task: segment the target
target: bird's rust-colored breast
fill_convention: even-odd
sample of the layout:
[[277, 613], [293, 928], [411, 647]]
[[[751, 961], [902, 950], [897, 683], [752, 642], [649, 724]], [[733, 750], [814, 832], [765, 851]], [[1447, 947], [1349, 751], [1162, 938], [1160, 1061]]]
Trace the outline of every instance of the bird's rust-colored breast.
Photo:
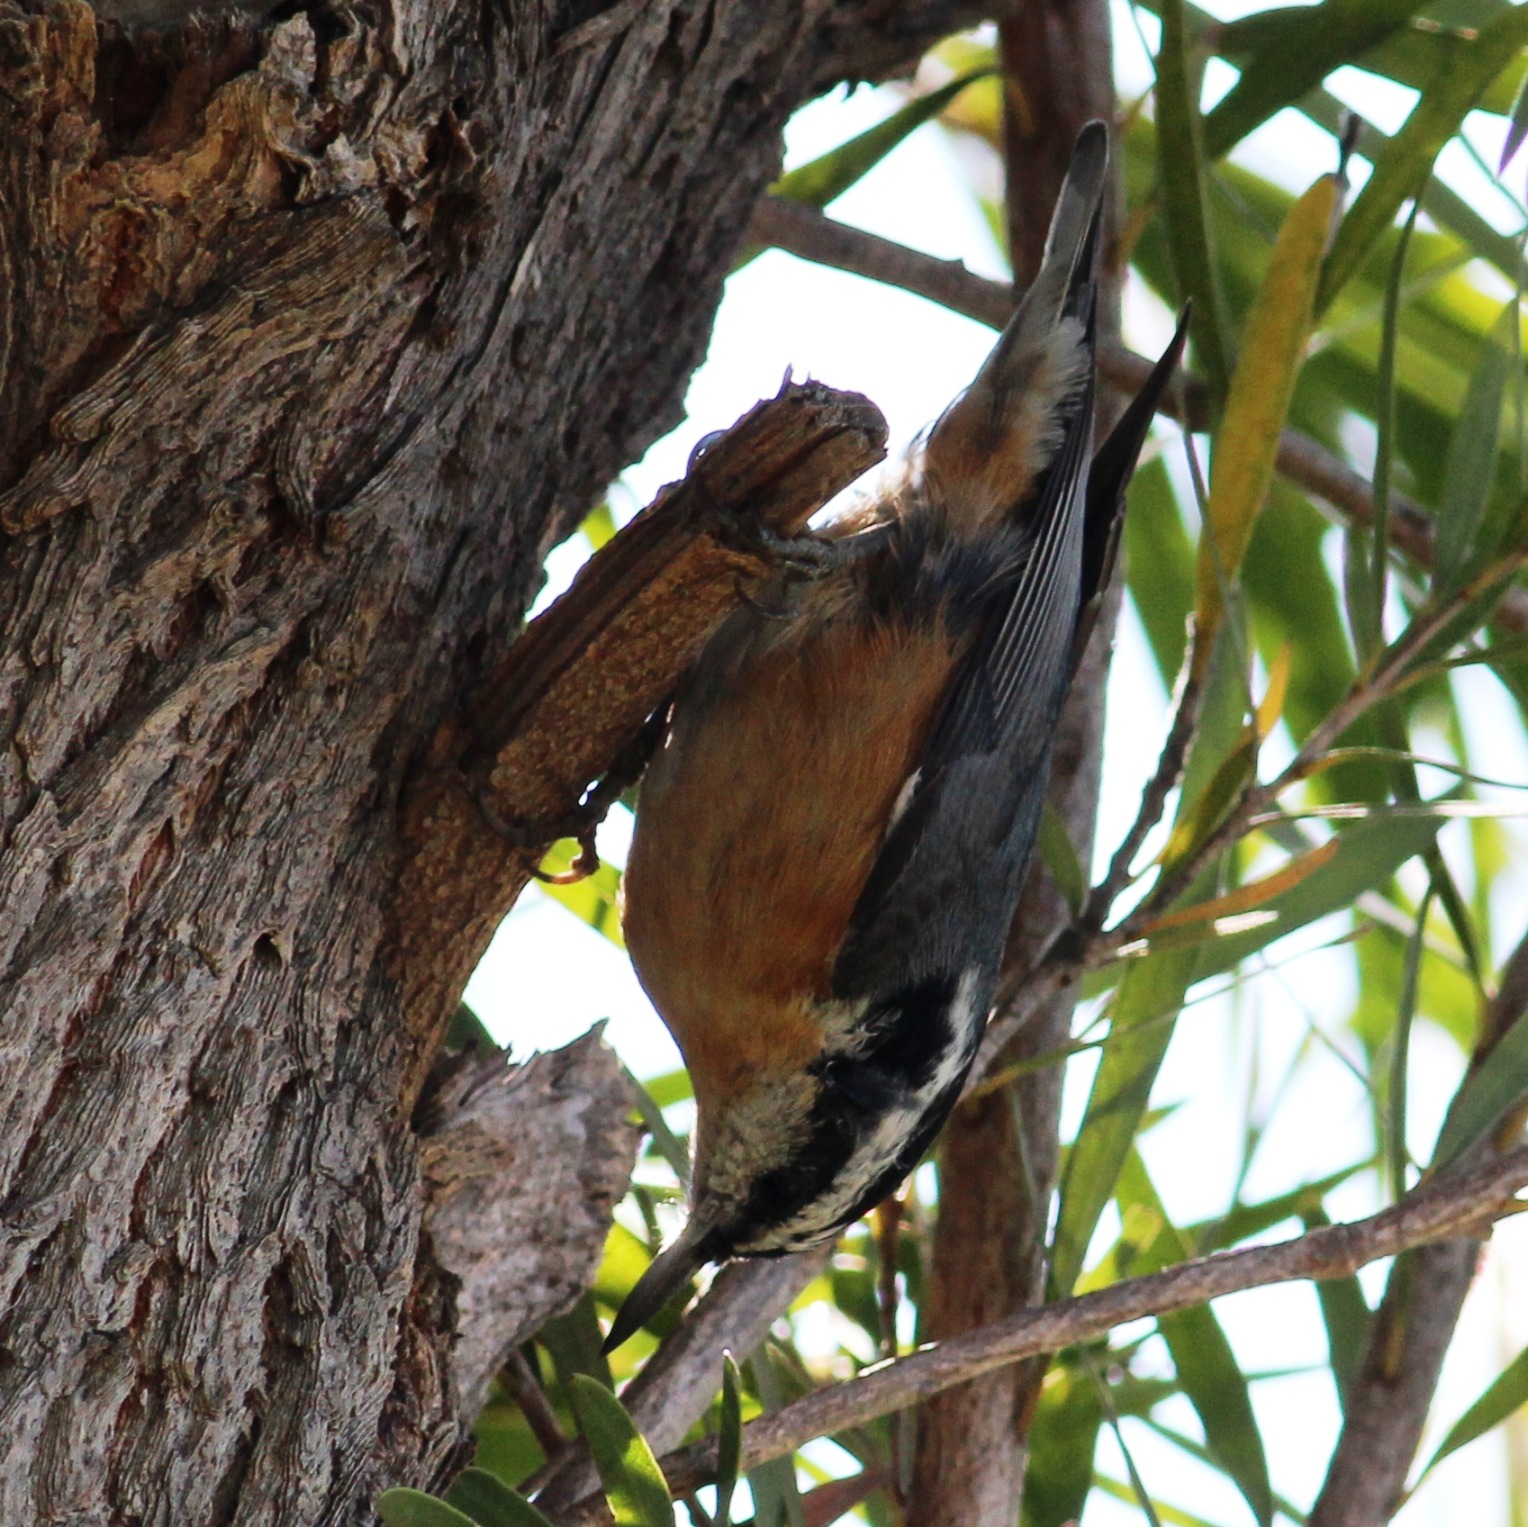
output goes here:
[[829, 996], [831, 969], [857, 898], [871, 869], [898, 794], [913, 768], [960, 651], [941, 629], [906, 630], [847, 619], [812, 619], [810, 603], [802, 619], [768, 641], [731, 683], [704, 686], [707, 697], [686, 709], [682, 697], [672, 734], [644, 783], [626, 883], [626, 939], [639, 974], [685, 1057], [700, 1104], [732, 1097], [762, 1074], [799, 1071], [821, 1051], [824, 1037], [815, 1003]]

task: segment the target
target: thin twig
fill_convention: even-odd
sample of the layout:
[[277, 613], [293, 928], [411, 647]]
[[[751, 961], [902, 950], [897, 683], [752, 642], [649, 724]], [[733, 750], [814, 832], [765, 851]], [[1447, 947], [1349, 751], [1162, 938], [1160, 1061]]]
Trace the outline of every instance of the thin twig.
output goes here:
[[1198, 720], [1204, 678], [1194, 661], [1194, 641], [1189, 642], [1177, 686], [1168, 734], [1155, 771], [1145, 787], [1137, 817], [1111, 859], [1106, 875], [1090, 894], [1080, 919], [1083, 928], [1101, 929], [1112, 905], [1131, 880], [1131, 867], [1144, 842], [1161, 819], [1168, 796], [1180, 781]]
[[[1484, 1234], [1491, 1223], [1523, 1207], [1516, 1195], [1528, 1186], [1528, 1146], [1522, 1146], [1427, 1181], [1394, 1205], [1362, 1221], [1322, 1227], [1283, 1242], [1217, 1253], [1078, 1297], [1027, 1310], [989, 1326], [864, 1371], [855, 1379], [822, 1388], [743, 1427], [744, 1468], [788, 1455], [812, 1439], [863, 1424], [994, 1369], [1098, 1338], [1121, 1324], [1199, 1306], [1225, 1295], [1283, 1282], [1351, 1277], [1366, 1264], [1423, 1245]], [[682, 1496], [714, 1478], [717, 1445], [710, 1439], [666, 1455], [660, 1462], [672, 1490]], [[587, 1527], [605, 1520], [603, 1505], [590, 1500], [562, 1518], [568, 1527]]]
[[[975, 274], [958, 261], [941, 260], [836, 221], [809, 207], [766, 195], [756, 206], [749, 232], [750, 241], [776, 247], [810, 261], [854, 273], [921, 296], [992, 327], [1000, 329], [1013, 309], [1012, 287]], [[1310, 435], [1287, 427], [1280, 435], [1276, 466], [1281, 476], [1325, 502], [1345, 521], [1367, 528], [1374, 524], [1374, 490], [1368, 481]], [[1436, 531], [1431, 517], [1419, 503], [1392, 488], [1389, 495], [1389, 540], [1419, 568], [1430, 570], [1434, 564]], [[1145, 382], [1153, 362], [1119, 345], [1099, 345], [1097, 359], [1099, 374], [1108, 385], [1133, 395]], [[1163, 397], [1163, 410], [1197, 430], [1208, 424], [1208, 399], [1201, 380], [1185, 377], [1185, 385]], [[1512, 589], [1496, 611], [1495, 624], [1505, 632], [1528, 633], [1528, 591]]]

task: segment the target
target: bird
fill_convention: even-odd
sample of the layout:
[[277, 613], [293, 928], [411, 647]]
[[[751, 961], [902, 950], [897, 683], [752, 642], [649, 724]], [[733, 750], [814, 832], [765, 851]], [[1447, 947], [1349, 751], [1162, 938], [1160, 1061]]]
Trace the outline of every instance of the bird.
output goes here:
[[674, 1037], [690, 1074], [697, 1108], [686, 1223], [626, 1297], [604, 1343], [608, 1353], [648, 1322], [706, 1263], [795, 1252], [823, 1244], [895, 1189], [923, 1156], [957, 1100], [986, 1024], [1012, 919], [1038, 833], [1058, 715], [1115, 555], [1126, 487], [1184, 341], [1184, 323], [1104, 445], [1093, 454], [1098, 246], [1108, 158], [1108, 129], [1094, 120], [1078, 136], [1037, 275], [973, 381], [945, 410], [885, 489], [820, 532], [828, 553], [810, 578], [782, 576], [783, 608], [745, 602], [723, 622], [673, 696], [665, 731], [642, 781], [623, 887], [625, 941], [640, 981]]

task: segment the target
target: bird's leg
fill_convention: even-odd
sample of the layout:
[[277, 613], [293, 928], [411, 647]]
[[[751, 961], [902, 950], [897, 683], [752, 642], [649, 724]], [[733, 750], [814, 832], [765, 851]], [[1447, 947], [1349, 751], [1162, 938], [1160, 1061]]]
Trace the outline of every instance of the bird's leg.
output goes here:
[[510, 846], [521, 850], [538, 849], [562, 837], [577, 841], [580, 851], [569, 870], [552, 875], [533, 867], [531, 873], [546, 884], [569, 884], [590, 876], [601, 867], [594, 841], [596, 831], [620, 796], [639, 780], [661, 737], [667, 720], [668, 700], [651, 714], [638, 734], [618, 754], [607, 771], [574, 808], [559, 815], [535, 820], [507, 820], [487, 798], [486, 782], [467, 776], [467, 786], [486, 824]]
[[788, 536], [773, 531], [744, 509], [723, 506], [716, 498], [705, 478], [701, 462], [712, 438], [706, 436], [691, 453], [685, 485], [692, 492], [707, 527], [723, 544], [758, 558], [779, 573], [788, 584], [815, 580], [857, 559], [882, 538], [875, 529], [835, 541], [807, 531]]

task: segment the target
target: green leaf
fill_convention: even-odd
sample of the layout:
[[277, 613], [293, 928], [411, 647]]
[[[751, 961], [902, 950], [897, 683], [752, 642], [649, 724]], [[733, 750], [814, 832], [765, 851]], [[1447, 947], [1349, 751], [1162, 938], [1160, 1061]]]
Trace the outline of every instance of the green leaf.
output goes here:
[[608, 1389], [614, 1388], [608, 1361], [601, 1351], [603, 1339], [592, 1294], [586, 1292], [569, 1312], [547, 1322], [537, 1334], [537, 1339], [550, 1355], [559, 1380], [565, 1388], [576, 1374], [589, 1376]]
[[[1315, 1285], [1327, 1336], [1329, 1363], [1340, 1403], [1345, 1411], [1351, 1387], [1361, 1369], [1372, 1326], [1372, 1314], [1357, 1276], [1317, 1281]], [[1322, 1207], [1316, 1206], [1301, 1215], [1306, 1231], [1333, 1223]]]
[[616, 524], [608, 500], [602, 500], [587, 513], [580, 529], [592, 551], [598, 551], [613, 538], [619, 528]]
[[1093, 1480], [1093, 1463], [1103, 1414], [1100, 1396], [1091, 1375], [1072, 1361], [1056, 1361], [1045, 1376], [1029, 1436], [1029, 1461], [1024, 1480], [1022, 1527], [1065, 1527], [1081, 1518]]
[[1410, 1036], [1417, 1005], [1419, 977], [1427, 919], [1433, 900], [1435, 883], [1431, 880], [1417, 912], [1413, 933], [1408, 942], [1394, 1031], [1386, 1135], [1392, 1194], [1398, 1200], [1407, 1190], [1406, 1170], [1409, 1160], [1406, 1143], [1406, 1130]]
[[1422, 1472], [1418, 1483], [1443, 1459], [1474, 1440], [1505, 1420], [1528, 1401], [1528, 1348], [1512, 1361], [1451, 1428]]
[[731, 1503], [741, 1463], [741, 1381], [738, 1367], [730, 1352], [724, 1351], [721, 1408], [717, 1439], [718, 1459], [716, 1487], [717, 1495], [714, 1516], [719, 1525], [730, 1522]]
[[[1168, 1527], [1218, 1527], [1217, 1523], [1156, 1499], [1153, 1504], [1156, 1515]], [[1140, 1499], [1137, 1490], [1131, 1485], [1098, 1473], [1095, 1477], [1095, 1485], [1103, 1493], [1114, 1498], [1139, 1511]]]
[[1430, 1170], [1439, 1171], [1498, 1128], [1528, 1094], [1528, 1011], [1514, 1022], [1481, 1063], [1468, 1074], [1447, 1113], [1434, 1154]]
[[1043, 808], [1038, 843], [1039, 855], [1074, 915], [1080, 911], [1086, 899], [1088, 887], [1085, 874], [1067, 829], [1052, 801], [1048, 797]]
[[1456, 37], [1402, 129], [1375, 156], [1372, 174], [1342, 223], [1327, 260], [1316, 310], [1323, 311], [1337, 292], [1352, 278], [1391, 226], [1402, 204], [1422, 182], [1442, 148], [1459, 129], [1466, 115], [1489, 85], [1514, 58], [1528, 38], [1528, 7], [1512, 7], [1473, 38]]
[[1183, 1228], [1182, 1233], [1197, 1256], [1232, 1246], [1274, 1227], [1285, 1220], [1318, 1210], [1326, 1195], [1353, 1176], [1373, 1165], [1372, 1161], [1356, 1163], [1316, 1181], [1253, 1204], [1236, 1204], [1223, 1216]]
[[1355, 821], [1337, 836], [1338, 850], [1330, 862], [1267, 905], [1277, 916], [1277, 923], [1213, 941], [1203, 948], [1199, 978], [1233, 967], [1279, 937], [1324, 916], [1350, 908], [1363, 892], [1383, 886], [1405, 862], [1429, 849], [1442, 825], [1441, 818], [1406, 817]]
[[500, 1047], [474, 1010], [464, 1001], [459, 1001], [442, 1042], [442, 1047], [448, 1051], [459, 1052], [472, 1048], [480, 1056], [489, 1056], [500, 1051]]
[[1381, 345], [1378, 364], [1376, 463], [1373, 482], [1374, 520], [1367, 542], [1361, 527], [1354, 525], [1347, 529], [1347, 560], [1345, 584], [1350, 629], [1359, 666], [1367, 669], [1385, 645], [1383, 624], [1389, 575], [1390, 488], [1394, 458], [1395, 410], [1395, 363], [1405, 262], [1421, 199], [1414, 199], [1393, 258], [1383, 306]]
[[473, 1520], [442, 1500], [412, 1489], [396, 1488], [382, 1492], [376, 1503], [376, 1512], [386, 1527], [476, 1527]]
[[1069, 1297], [1077, 1283], [1098, 1219], [1115, 1190], [1117, 1180], [1142, 1121], [1153, 1083], [1173, 1034], [1173, 1025], [1161, 1019], [1179, 1010], [1198, 963], [1197, 949], [1167, 951], [1128, 968], [1114, 1001], [1110, 1038], [1096, 1072], [1082, 1125], [1066, 1157], [1052, 1256], [1051, 1284], [1054, 1297]]
[[863, 177], [917, 128], [937, 116], [969, 85], [994, 73], [991, 68], [981, 68], [959, 77], [925, 95], [915, 97], [883, 121], [809, 163], [785, 174], [770, 188], [771, 194], [821, 210]]
[[652, 1450], [636, 1428], [621, 1402], [603, 1385], [581, 1374], [571, 1380], [571, 1395], [617, 1527], [673, 1527], [672, 1497]]
[[1202, 369], [1217, 402], [1226, 396], [1231, 367], [1226, 342], [1225, 310], [1207, 214], [1198, 91], [1200, 71], [1191, 56], [1184, 0], [1161, 0], [1162, 35], [1156, 62], [1157, 83], [1158, 183], [1177, 288], [1178, 306], [1190, 298], [1193, 302], [1192, 334]]
[[[1183, 1389], [1200, 1418], [1210, 1450], [1241, 1491], [1262, 1527], [1272, 1521], [1273, 1504], [1265, 1454], [1254, 1416], [1245, 1377], [1211, 1307], [1201, 1306], [1158, 1318], [1158, 1326], [1168, 1346]], [[1134, 1208], [1155, 1220], [1155, 1234], [1138, 1247], [1129, 1269], [1134, 1275], [1152, 1272], [1188, 1259], [1192, 1249], [1171, 1222], [1137, 1151], [1131, 1150], [1119, 1175], [1118, 1196], [1122, 1213]]]
[[1129, 488], [1129, 507], [1124, 523], [1125, 567], [1130, 595], [1141, 621], [1165, 687], [1171, 690], [1182, 664], [1187, 636], [1187, 622], [1193, 607], [1193, 548], [1163, 459], [1159, 456], [1138, 469]]
[[634, 1093], [637, 1110], [652, 1139], [653, 1145], [683, 1185], [688, 1186], [690, 1174], [689, 1152], [668, 1126], [661, 1109], [649, 1091], [628, 1068], [623, 1066]]
[[1206, 528], [1201, 536], [1196, 583], [1196, 615], [1202, 632], [1214, 633], [1223, 614], [1224, 590], [1235, 582], [1272, 483], [1280, 433], [1284, 427], [1311, 332], [1315, 296], [1330, 228], [1342, 185], [1337, 175], [1321, 175], [1290, 209], [1243, 325], [1241, 352], [1215, 440]]
[[554, 1527], [549, 1519], [521, 1495], [488, 1471], [480, 1468], [467, 1468], [455, 1481], [446, 1495], [447, 1502], [465, 1514], [481, 1527]]
[[[806, 1527], [803, 1504], [797, 1484], [794, 1456], [771, 1459], [748, 1470], [748, 1477], [755, 1504], [757, 1527]], [[776, 1410], [787, 1401], [781, 1373], [776, 1366], [775, 1357], [767, 1341], [756, 1353], [749, 1365], [757, 1395], [765, 1410]]]
[[1519, 322], [1517, 297], [1509, 300], [1484, 344], [1456, 423], [1445, 466], [1442, 500], [1438, 508], [1434, 574], [1434, 587], [1442, 592], [1454, 587], [1473, 558], [1496, 472], [1498, 439], [1506, 390], [1513, 368], [1513, 327]]
[[1404, 26], [1419, 8], [1422, 0], [1328, 0], [1322, 5], [1262, 13], [1248, 20], [1262, 23], [1265, 32], [1260, 46], [1243, 60], [1239, 81], [1208, 115], [1204, 124], [1204, 150], [1211, 161], [1218, 159], [1279, 110], [1292, 105], [1321, 84], [1327, 75]]

